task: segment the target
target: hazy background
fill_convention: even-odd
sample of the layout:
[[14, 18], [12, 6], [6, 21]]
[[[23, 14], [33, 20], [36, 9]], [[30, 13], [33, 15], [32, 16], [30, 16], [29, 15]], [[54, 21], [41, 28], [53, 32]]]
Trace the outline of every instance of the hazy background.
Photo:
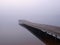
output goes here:
[[22, 43], [27, 44], [25, 43], [29, 42], [29, 44], [33, 45], [34, 44], [39, 45], [42, 44], [40, 45], [44, 44], [41, 42], [41, 44], [39, 39], [38, 39], [29, 32], [24, 28], [18, 25], [18, 20], [22, 20], [20, 19], [24, 20], [28, 20], [32, 22], [38, 23], [51, 25], [60, 26], [60, 0], [0, 0], [0, 43], [4, 43], [3, 42], [5, 43], [10, 41], [11, 43], [14, 42], [15, 44], [14, 40], [17, 42], [21, 43], [19, 44], [24, 44]]

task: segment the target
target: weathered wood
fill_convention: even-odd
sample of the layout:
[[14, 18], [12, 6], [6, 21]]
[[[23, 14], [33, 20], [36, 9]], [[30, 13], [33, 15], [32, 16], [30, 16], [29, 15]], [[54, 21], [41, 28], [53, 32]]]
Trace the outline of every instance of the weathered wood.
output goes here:
[[[54, 29], [52, 33], [52, 34], [48, 34], [48, 30], [49, 31], [51, 32], [53, 30], [50, 31], [50, 28], [58, 28], [60, 27], [53, 26], [42, 24], [31, 23], [31, 22], [23, 20], [21, 20], [20, 19], [19, 24], [27, 29], [38, 38], [47, 45], [60, 45], [60, 39], [59, 38], [55, 38], [58, 36], [56, 34], [54, 38], [54, 36], [51, 35], [54, 33], [57, 34], [58, 32], [54, 32]], [[48, 29], [46, 28], [49, 27]], [[46, 26], [46, 27], [45, 28], [45, 26]], [[44, 29], [43, 30], [43, 28], [44, 28]], [[46, 31], [46, 29], [47, 29], [47, 30]], [[60, 34], [58, 34], [58, 35], [59, 35]]]
[[48, 25], [42, 24], [33, 23], [25, 20], [19, 20], [19, 24], [25, 24], [30, 26], [33, 27], [40, 29], [42, 30], [40, 31], [51, 33], [52, 35], [56, 35], [54, 36], [59, 38], [60, 36], [60, 27]]

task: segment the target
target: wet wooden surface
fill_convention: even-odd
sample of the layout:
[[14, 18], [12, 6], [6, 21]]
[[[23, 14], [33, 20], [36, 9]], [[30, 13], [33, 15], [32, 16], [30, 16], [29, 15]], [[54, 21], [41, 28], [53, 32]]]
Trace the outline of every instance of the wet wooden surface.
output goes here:
[[[34, 25], [36, 24], [34, 24], [30, 22], [29, 23], [22, 21], [24, 22], [19, 24], [23, 26], [27, 29], [33, 34], [37, 37], [47, 45], [60, 45], [60, 39], [57, 38], [53, 36], [48, 34], [48, 33], [41, 31], [41, 29], [35, 27], [38, 27]], [[51, 26], [49, 29], [50, 31]], [[52, 26], [52, 27], [56, 28], [53, 26]], [[58, 26], [57, 28], [59, 28]], [[57, 31], [56, 33], [58, 33]], [[44, 24], [44, 26], [45, 26], [45, 25]], [[49, 27], [49, 26], [48, 25], [48, 27]]]
[[54, 34], [60, 36], [60, 27], [56, 26], [49, 25], [41, 24], [34, 23], [24, 20], [19, 20], [19, 24], [21, 24], [22, 23], [30, 26], [33, 27], [40, 29], [43, 31], [48, 32], [52, 34]]

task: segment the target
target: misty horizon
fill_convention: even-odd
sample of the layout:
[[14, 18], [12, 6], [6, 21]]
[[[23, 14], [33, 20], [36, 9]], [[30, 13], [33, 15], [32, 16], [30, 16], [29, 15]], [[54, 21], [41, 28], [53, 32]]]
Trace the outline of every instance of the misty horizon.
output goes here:
[[[37, 45], [37, 44], [40, 45], [40, 42], [39, 43], [40, 40], [33, 35], [28, 31], [26, 31], [28, 30], [20, 26], [19, 26], [18, 22], [19, 24], [18, 20], [26, 20], [36, 23], [42, 24], [46, 24], [55, 26], [59, 26], [60, 28], [60, 19], [59, 21], [60, 17], [60, 0], [0, 0], [0, 39], [1, 39], [0, 43], [5, 42], [5, 41], [7, 42], [10, 42], [8, 41], [12, 42], [10, 40], [14, 40], [12, 41], [17, 40], [17, 43], [19, 40], [22, 44], [22, 42], [25, 43], [27, 43], [24, 41], [28, 40], [26, 41], [32, 43], [31, 45], [35, 43]], [[6, 41], [6, 40], [7, 38], [7, 41]], [[43, 44], [41, 41], [42, 44], [41, 45]]]

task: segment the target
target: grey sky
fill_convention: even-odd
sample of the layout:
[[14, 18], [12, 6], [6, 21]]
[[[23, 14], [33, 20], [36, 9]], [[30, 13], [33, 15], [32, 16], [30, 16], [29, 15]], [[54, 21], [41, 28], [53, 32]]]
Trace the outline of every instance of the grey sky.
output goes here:
[[[37, 23], [50, 24], [50, 25], [56, 25], [56, 26], [60, 26], [60, 20], [59, 19], [60, 19], [60, 5], [59, 5], [60, 4], [60, 0], [2, 0], [0, 1], [0, 11], [1, 13], [0, 13], [0, 16], [2, 19], [0, 19], [0, 20], [3, 20], [4, 19], [4, 20], [7, 20], [7, 19], [9, 20], [12, 19], [13, 20], [13, 19], [19, 20], [20, 19], [30, 20], [34, 22], [37, 22]], [[12, 18], [13, 18], [13, 19]]]

